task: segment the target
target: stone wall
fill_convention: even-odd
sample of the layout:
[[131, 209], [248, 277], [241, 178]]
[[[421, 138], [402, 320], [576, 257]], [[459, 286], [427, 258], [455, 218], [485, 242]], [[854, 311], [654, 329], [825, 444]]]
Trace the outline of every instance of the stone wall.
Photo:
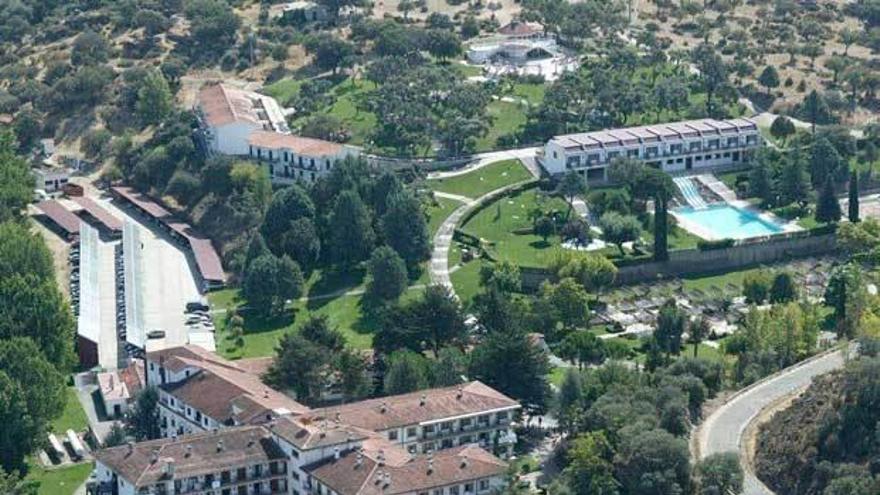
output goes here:
[[[826, 255], [836, 250], [836, 235], [832, 233], [813, 235], [805, 232], [795, 236], [771, 238], [766, 241], [733, 246], [728, 248], [708, 250], [690, 249], [670, 252], [670, 260], [665, 262], [646, 261], [641, 263], [635, 263], [620, 267], [617, 278], [617, 285], [626, 285], [655, 280], [685, 276], [728, 272], [766, 264], [771, 264], [804, 257]], [[521, 268], [524, 289], [536, 289], [548, 276], [547, 271], [531, 268]]]

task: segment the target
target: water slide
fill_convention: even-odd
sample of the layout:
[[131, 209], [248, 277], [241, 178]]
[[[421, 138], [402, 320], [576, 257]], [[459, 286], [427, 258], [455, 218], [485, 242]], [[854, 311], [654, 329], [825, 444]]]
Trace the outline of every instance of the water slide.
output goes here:
[[694, 182], [692, 177], [678, 177], [673, 180], [689, 205], [695, 209], [703, 209], [707, 207], [707, 204], [700, 193], [698, 186]]

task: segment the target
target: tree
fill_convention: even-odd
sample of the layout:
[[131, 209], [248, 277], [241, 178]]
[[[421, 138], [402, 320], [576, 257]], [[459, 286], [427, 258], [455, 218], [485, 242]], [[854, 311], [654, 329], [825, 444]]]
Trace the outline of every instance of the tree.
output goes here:
[[244, 281], [242, 285], [242, 294], [247, 300], [249, 305], [264, 316], [274, 311], [282, 309], [286, 300], [299, 298], [302, 292], [304, 281], [302, 273], [296, 262], [285, 256], [279, 259], [271, 254], [264, 254], [259, 256], [247, 265], [244, 274]]
[[344, 266], [350, 267], [366, 259], [372, 251], [375, 238], [370, 213], [358, 193], [351, 190], [347, 190], [338, 195], [330, 220], [331, 238], [330, 251], [337, 262]]
[[740, 463], [738, 454], [733, 452], [711, 454], [698, 462], [696, 470], [700, 495], [723, 495], [731, 493], [740, 493], [743, 487], [744, 477]]
[[306, 51], [310, 54], [314, 56], [314, 62], [317, 67], [324, 70], [332, 70], [334, 74], [341, 67], [349, 66], [352, 62], [352, 57], [354, 53], [354, 46], [350, 43], [338, 37], [325, 33], [321, 33], [309, 38], [305, 45]]
[[559, 356], [575, 363], [582, 369], [585, 364], [601, 364], [607, 357], [607, 352], [604, 341], [596, 336], [592, 331], [578, 331], [569, 334], [562, 341], [558, 350]]
[[834, 268], [829, 279], [824, 296], [824, 304], [834, 309], [834, 320], [836, 324], [838, 333], [841, 337], [854, 338], [867, 307], [864, 284], [860, 267], [852, 263], [847, 263]]
[[493, 264], [485, 264], [481, 266], [479, 275], [480, 279], [480, 286], [488, 291], [495, 290], [506, 293], [521, 292], [521, 275], [518, 265], [506, 260], [502, 260]]
[[533, 229], [535, 234], [541, 237], [546, 245], [548, 237], [555, 233], [555, 223], [551, 217], [544, 215], [542, 215], [535, 220]]
[[771, 90], [779, 86], [780, 82], [779, 75], [775, 67], [771, 65], [767, 65], [759, 76], [758, 81], [761, 85], [765, 87], [767, 94], [771, 95]]
[[336, 355], [334, 366], [337, 370], [339, 375], [339, 383], [344, 402], [360, 399], [368, 395], [370, 391], [371, 385], [367, 372], [367, 364], [363, 356], [355, 351], [347, 349], [344, 349]]
[[15, 337], [27, 337], [33, 340], [48, 360], [62, 371], [72, 367], [74, 360], [72, 344], [74, 337], [74, 321], [70, 309], [57, 287], [54, 279], [40, 279], [36, 276], [16, 274], [0, 279], [0, 340]]
[[685, 439], [677, 438], [663, 429], [650, 429], [646, 431], [639, 428], [633, 428], [621, 439], [616, 458], [616, 476], [626, 493], [635, 494], [686, 494], [690, 483], [690, 468], [688, 447]]
[[40, 482], [35, 480], [23, 480], [14, 472], [8, 474], [0, 467], [0, 493], [7, 495], [38, 495]]
[[33, 453], [42, 442], [48, 431], [50, 421], [60, 415], [64, 408], [65, 398], [64, 378], [44, 356], [40, 349], [31, 339], [18, 337], [0, 340], [0, 421], [2, 421], [4, 434], [0, 436], [0, 467], [9, 473], [23, 468], [25, 457]]
[[305, 283], [303, 275], [299, 265], [288, 256], [284, 255], [279, 259], [278, 270], [278, 292], [277, 297], [281, 305], [290, 300], [296, 301], [302, 294]]
[[[515, 328], [491, 332], [471, 353], [470, 375], [505, 394], [521, 402], [526, 410], [539, 413], [545, 410], [549, 393], [549, 385], [546, 377], [549, 372], [549, 364], [547, 355], [543, 350], [533, 345], [525, 332]], [[516, 360], [510, 357], [516, 355]]]
[[34, 110], [26, 108], [18, 112], [14, 120], [13, 127], [15, 134], [18, 138], [21, 150], [26, 153], [30, 150], [41, 136], [43, 124], [38, 113]]
[[680, 353], [683, 333], [687, 324], [687, 317], [683, 310], [680, 309], [674, 299], [670, 299], [663, 304], [660, 309], [657, 318], [656, 328], [654, 335], [661, 350], [666, 353], [667, 359], [671, 353], [677, 355]]
[[433, 56], [444, 62], [459, 55], [462, 50], [461, 41], [458, 35], [453, 31], [445, 29], [429, 29], [426, 33], [426, 47], [429, 53]]
[[462, 383], [467, 373], [467, 357], [462, 351], [454, 347], [450, 346], [441, 349], [438, 358], [433, 362], [432, 377], [432, 386], [437, 387], [443, 387], [456, 385]]
[[618, 482], [614, 478], [614, 450], [603, 431], [584, 433], [575, 438], [568, 453], [569, 463], [563, 472], [568, 488], [575, 494], [587, 494], [616, 495], [619, 491]]
[[299, 257], [290, 251], [286, 251], [281, 247], [285, 240], [296, 243], [296, 239], [285, 239], [290, 230], [293, 222], [302, 218], [311, 219], [315, 218], [315, 206], [308, 194], [300, 185], [295, 184], [280, 189], [274, 193], [265, 215], [260, 230], [267, 244], [275, 254], [279, 254], [283, 251], [291, 255], [296, 261], [301, 261]]
[[106, 62], [109, 56], [110, 48], [105, 40], [101, 35], [90, 30], [86, 30], [77, 36], [73, 43], [70, 56], [71, 62], [74, 66], [95, 65]]
[[790, 302], [796, 300], [798, 296], [798, 292], [792, 275], [786, 271], [781, 271], [775, 275], [772, 285], [770, 289], [769, 298], [770, 302], [774, 304]]
[[825, 183], [819, 195], [817, 202], [815, 217], [818, 222], [827, 223], [835, 223], [839, 221], [842, 215], [840, 204], [836, 194], [833, 180], [831, 176], [827, 176]]
[[534, 303], [534, 311], [538, 315], [542, 325], [546, 325], [545, 330], [551, 340], [555, 340], [558, 330], [556, 325], [560, 325], [564, 335], [578, 328], [585, 328], [590, 317], [589, 304], [589, 296], [581, 285], [571, 278], [561, 279], [556, 285], [545, 282], [541, 286], [539, 298]]
[[711, 116], [715, 114], [714, 99], [723, 86], [727, 85], [728, 72], [725, 63], [721, 57], [715, 50], [714, 46], [702, 42], [693, 52], [692, 59], [699, 72], [699, 78], [703, 88], [707, 95], [706, 104], [706, 112]]
[[383, 385], [384, 395], [397, 395], [421, 390], [429, 387], [428, 370], [428, 364], [425, 358], [411, 351], [397, 351], [389, 357], [388, 370], [385, 375]]
[[841, 169], [845, 170], [845, 162], [835, 147], [825, 136], [816, 138], [811, 147], [810, 158], [810, 170], [811, 182], [814, 188], [818, 189], [823, 185], [827, 178], [833, 178], [838, 176]]
[[330, 352], [324, 347], [300, 335], [295, 330], [283, 334], [276, 347], [276, 357], [266, 374], [265, 381], [276, 388], [293, 391], [299, 401], [308, 402], [319, 398], [326, 384], [326, 376], [327, 368], [330, 358]]
[[111, 427], [109, 432], [106, 436], [102, 445], [102, 448], [108, 448], [123, 445], [127, 440], [127, 434], [124, 427], [117, 422], [114, 422]]
[[826, 99], [815, 90], [813, 90], [804, 98], [803, 105], [803, 110], [807, 119], [811, 124], [811, 131], [815, 136], [816, 129], [816, 125], [828, 121], [831, 113]]
[[398, 299], [406, 289], [408, 284], [408, 279], [406, 266], [403, 260], [394, 250], [387, 246], [382, 246], [373, 251], [368, 267], [369, 281], [367, 285], [366, 294], [368, 298], [377, 301], [390, 301]]
[[21, 218], [25, 208], [32, 198], [34, 182], [28, 165], [26, 161], [17, 156], [16, 151], [15, 136], [9, 130], [0, 132], [0, 222]]
[[698, 354], [698, 350], [699, 346], [705, 339], [709, 337], [711, 330], [711, 323], [704, 315], [694, 320], [689, 322], [688, 325], [689, 340], [693, 345], [693, 353], [695, 359]]
[[781, 115], [775, 118], [770, 128], [770, 132], [772, 136], [783, 141], [784, 144], [788, 138], [796, 133], [796, 128], [790, 119], [785, 116]]
[[311, 342], [323, 348], [332, 353], [336, 353], [342, 351], [345, 346], [345, 339], [338, 329], [330, 326], [329, 321], [326, 315], [311, 315], [299, 328], [299, 335]]
[[161, 72], [154, 70], [149, 72], [143, 81], [137, 95], [137, 111], [142, 121], [147, 124], [160, 124], [173, 111], [173, 96], [168, 84]]
[[560, 180], [556, 188], [556, 192], [566, 198], [569, 205], [567, 217], [573, 209], [573, 202], [577, 197], [586, 193], [587, 186], [582, 176], [577, 172], [573, 170], [568, 170]]
[[606, 212], [600, 219], [599, 225], [602, 230], [604, 239], [616, 245], [620, 251], [621, 255], [626, 255], [622, 245], [627, 242], [632, 242], [638, 240], [641, 232], [641, 225], [636, 217], [628, 215], [621, 215], [615, 212]]
[[748, 194], [761, 199], [764, 205], [772, 204], [774, 200], [773, 187], [768, 165], [763, 157], [764, 153], [759, 153], [758, 158], [749, 173]]
[[810, 193], [810, 181], [801, 156], [797, 150], [792, 150], [785, 157], [781, 165], [780, 177], [778, 181], [778, 195], [782, 205], [798, 202], [806, 201]]
[[746, 274], [743, 280], [743, 294], [748, 304], [762, 304], [767, 299], [772, 281], [769, 273], [763, 269], [755, 272], [750, 272]]
[[126, 429], [127, 433], [137, 441], [143, 441], [159, 438], [160, 434], [160, 420], [158, 404], [159, 400], [159, 396], [156, 387], [150, 386], [140, 391], [136, 397], [135, 402], [125, 419]]
[[856, 223], [860, 221], [859, 189], [858, 171], [851, 171], [848, 190], [848, 218], [850, 222]]
[[196, 44], [208, 53], [220, 53], [231, 47], [235, 40], [241, 21], [233, 11], [228, 2], [221, 0], [191, 0], [186, 3], [185, 14], [190, 22], [190, 36], [194, 39]]
[[383, 234], [387, 244], [393, 248], [405, 262], [410, 274], [415, 274], [419, 269], [420, 263], [430, 257], [431, 243], [426, 220], [418, 199], [408, 192], [400, 192], [388, 199], [387, 210], [381, 220]]
[[174, 197], [176, 201], [182, 205], [189, 205], [198, 200], [201, 192], [201, 181], [193, 174], [183, 170], [176, 170], [169, 181], [165, 190], [165, 194]]

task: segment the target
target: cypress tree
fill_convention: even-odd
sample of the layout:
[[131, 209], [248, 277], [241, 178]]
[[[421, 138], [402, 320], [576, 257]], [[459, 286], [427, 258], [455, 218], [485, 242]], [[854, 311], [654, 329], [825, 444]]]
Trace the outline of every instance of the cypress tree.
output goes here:
[[816, 209], [816, 220], [823, 223], [834, 222], [839, 221], [842, 215], [840, 205], [834, 190], [834, 186], [832, 178], [828, 176], [818, 198]]
[[661, 201], [659, 197], [654, 203], [655, 204], [654, 227], [654, 261], [665, 261], [669, 259], [668, 250], [668, 230], [667, 205], [665, 201]]
[[849, 190], [848, 217], [851, 222], [855, 223], [860, 221], [859, 204], [859, 186], [858, 171], [854, 169], [850, 175]]

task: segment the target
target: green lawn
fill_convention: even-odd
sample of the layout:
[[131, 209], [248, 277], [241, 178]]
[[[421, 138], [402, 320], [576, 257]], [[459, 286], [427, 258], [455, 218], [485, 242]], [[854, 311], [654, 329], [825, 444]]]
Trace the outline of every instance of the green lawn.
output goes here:
[[686, 290], [693, 290], [698, 289], [704, 291], [713, 287], [722, 288], [729, 284], [741, 287], [745, 276], [750, 273], [756, 272], [762, 268], [750, 268], [748, 269], [730, 272], [724, 274], [708, 276], [688, 276], [683, 278], [683, 285]]
[[294, 98], [298, 95], [303, 82], [302, 80], [287, 79], [283, 79], [263, 88], [263, 92], [279, 101], [282, 106], [289, 106]]
[[426, 185], [433, 190], [460, 195], [475, 199], [487, 193], [508, 185], [524, 181], [533, 177], [519, 160], [513, 159], [497, 162], [468, 173], [444, 179], [434, 179], [426, 181]]
[[545, 84], [538, 84], [516, 83], [513, 88], [513, 95], [524, 99], [528, 101], [531, 106], [539, 106], [543, 101], [545, 96], [546, 88]]
[[542, 194], [534, 188], [501, 198], [481, 211], [463, 226], [464, 230], [488, 241], [492, 252], [500, 259], [508, 260], [522, 266], [544, 267], [552, 260], [560, 241], [559, 236], [552, 236], [545, 242], [541, 237], [531, 234], [516, 234], [517, 229], [528, 229], [533, 225], [528, 213], [537, 207], [546, 212], [554, 210], [564, 212], [568, 210], [568, 204], [561, 198]]
[[479, 273], [483, 262], [479, 260], [474, 260], [463, 265], [449, 276], [457, 295], [464, 304], [468, 303], [479, 291]]
[[476, 145], [476, 151], [486, 151], [493, 150], [498, 148], [497, 141], [499, 137], [513, 133], [517, 131], [526, 123], [527, 117], [526, 113], [527, 109], [521, 104], [496, 100], [494, 100], [488, 104], [486, 109], [488, 116], [492, 119], [492, 123], [486, 135], [478, 138]]
[[548, 377], [549, 382], [553, 385], [557, 387], [561, 386], [565, 378], [566, 372], [569, 368], [561, 367], [553, 367]]
[[45, 469], [38, 466], [33, 462], [26, 479], [38, 481], [40, 485], [37, 491], [38, 495], [72, 495], [89, 477], [93, 469], [92, 463], [85, 463], [57, 469]]
[[58, 435], [62, 435], [69, 429], [79, 432], [88, 428], [88, 419], [77, 396], [76, 389], [69, 386], [66, 390], [66, 403], [62, 415], [51, 423], [51, 431]]
[[436, 199], [437, 205], [430, 205], [427, 210], [428, 218], [428, 229], [432, 236], [436, 232], [440, 225], [452, 212], [463, 204], [463, 203], [450, 199], [437, 197]]
[[[350, 346], [359, 349], [369, 349], [372, 345], [373, 335], [378, 328], [378, 321], [363, 311], [361, 295], [344, 295], [339, 297], [314, 299], [309, 301], [298, 301], [289, 307], [284, 314], [266, 319], [250, 314], [245, 309], [241, 313], [245, 320], [244, 345], [240, 348], [236, 347], [226, 329], [226, 314], [215, 315], [215, 323], [217, 330], [217, 352], [230, 359], [267, 356], [273, 355], [279, 338], [286, 332], [296, 327], [307, 319], [311, 314], [327, 316], [331, 325], [337, 327]], [[415, 298], [422, 291], [412, 288], [404, 294], [403, 299]], [[239, 306], [242, 302], [233, 298], [226, 309]], [[215, 309], [221, 307], [212, 299]]]

